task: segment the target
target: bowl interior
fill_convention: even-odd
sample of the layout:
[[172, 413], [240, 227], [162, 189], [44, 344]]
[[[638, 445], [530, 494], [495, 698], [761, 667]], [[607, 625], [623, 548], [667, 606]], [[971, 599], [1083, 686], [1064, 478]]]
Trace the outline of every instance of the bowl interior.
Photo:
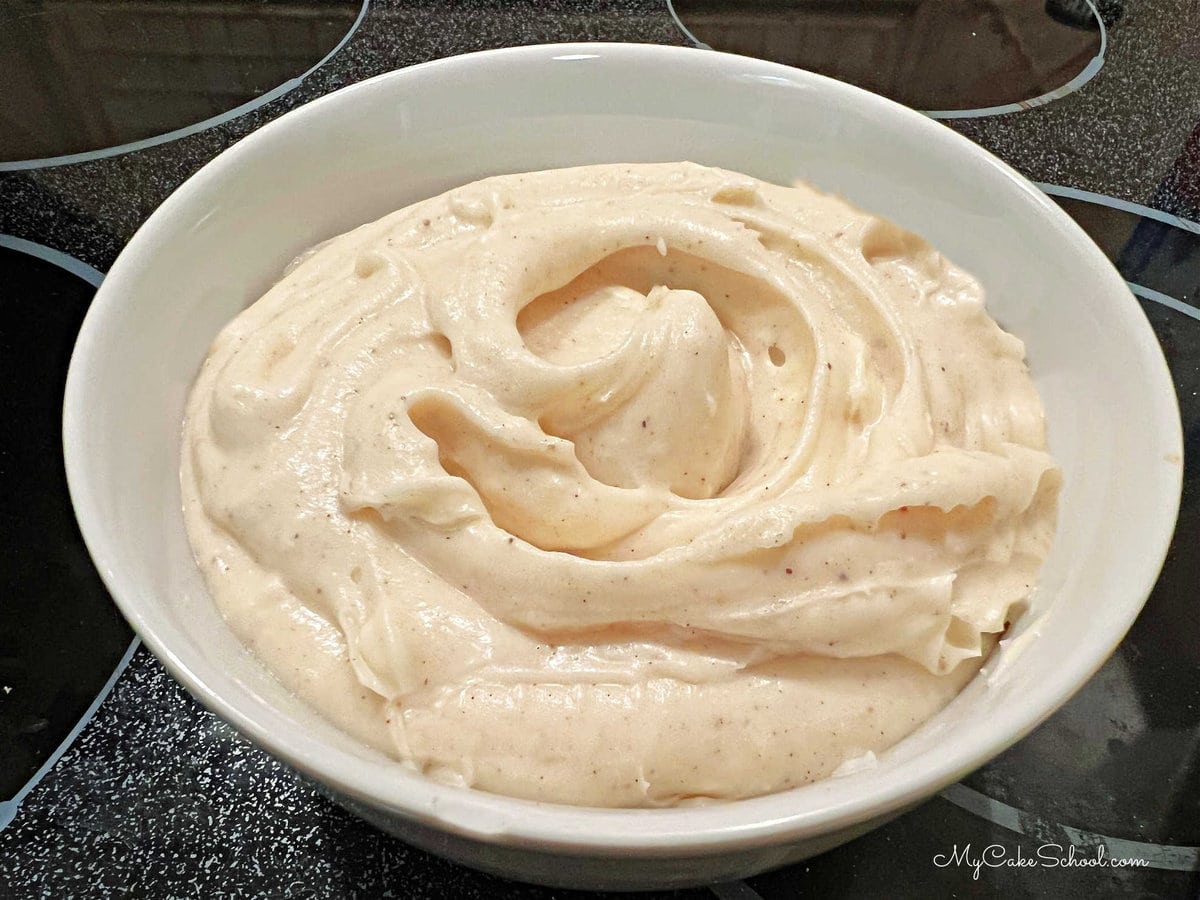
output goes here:
[[[1156, 338], [1131, 295], [1103, 255], [1058, 208], [1002, 164], [937, 123], [858, 89], [772, 64], [709, 52], [628, 45], [561, 45], [476, 54], [385, 75], [321, 99], [265, 127], [211, 163], [168, 200], [137, 234], [106, 278], [82, 330], [68, 381], [64, 432], [70, 484], [84, 536], [113, 595], [146, 642], [201, 700], [269, 749], [340, 792], [468, 834], [560, 846], [661, 850], [816, 833], [897, 808], [964, 774], [1027, 732], [1078, 688], [1118, 643], [1147, 596], [1161, 564], [1179, 505], [1181, 437], [1174, 394]], [[715, 807], [636, 814], [541, 805], [436, 786], [348, 739], [288, 694], [230, 634], [207, 594], [184, 535], [177, 473], [180, 424], [186, 391], [217, 330], [277, 279], [286, 263], [310, 245], [421, 198], [486, 175], [588, 163], [681, 160], [723, 166], [781, 183], [803, 178], [918, 232], [984, 283], [992, 315], [1026, 342], [1031, 367], [1046, 406], [1051, 447], [1065, 471], [1059, 532], [1033, 607], [1000, 654], [951, 706], [867, 771], [774, 796]]]

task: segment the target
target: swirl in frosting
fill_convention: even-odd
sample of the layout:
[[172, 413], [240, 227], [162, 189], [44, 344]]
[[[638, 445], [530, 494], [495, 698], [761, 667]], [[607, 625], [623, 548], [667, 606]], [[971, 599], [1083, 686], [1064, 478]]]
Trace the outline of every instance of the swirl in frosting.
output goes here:
[[1042, 408], [1024, 361], [1024, 346], [987, 316], [980, 286], [915, 235], [805, 186], [786, 188], [691, 163], [592, 167], [489, 178], [407, 208], [320, 245], [219, 335], [194, 387], [185, 424], [182, 480], [188, 532], [215, 600], [234, 629], [285, 683], [354, 735], [442, 780], [522, 797], [607, 807], [757, 796], [826, 777], [847, 759], [887, 749], [959, 692], [1028, 597], [1052, 540], [1060, 475], [1046, 449]]

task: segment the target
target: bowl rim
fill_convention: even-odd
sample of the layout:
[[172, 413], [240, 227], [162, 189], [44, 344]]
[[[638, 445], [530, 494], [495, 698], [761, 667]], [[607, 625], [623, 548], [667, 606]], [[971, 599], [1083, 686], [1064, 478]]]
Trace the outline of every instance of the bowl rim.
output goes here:
[[[1164, 481], [1163, 514], [1148, 531], [1159, 552], [1131, 562], [1140, 589], [1100, 633], [1089, 633], [1079, 652], [1064, 660], [1058, 676], [1037, 685], [1036, 702], [996, 710], [990, 730], [978, 730], [940, 755], [903, 762], [875, 790], [864, 792], [837, 778], [769, 795], [703, 807], [652, 809], [602, 809], [519, 799], [477, 790], [443, 785], [389, 761], [397, 776], [382, 784], [373, 781], [377, 770], [352, 753], [331, 747], [298, 728], [285, 734], [272, 731], [209, 684], [203, 666], [179, 656], [144, 616], [134, 574], [120, 571], [91, 481], [91, 465], [85, 453], [89, 372], [105, 354], [109, 320], [119, 308], [126, 281], [134, 279], [138, 255], [154, 245], [156, 231], [203, 186], [218, 181], [251, 148], [271, 137], [319, 119], [325, 107], [387, 84], [415, 88], [425, 79], [465, 80], [488, 66], [546, 66], [562, 61], [604, 66], [643, 65], [682, 66], [696, 77], [761, 77], [823, 92], [832, 99], [884, 114], [998, 173], [1054, 228], [1081, 258], [1128, 294], [1123, 278], [1076, 223], [1027, 179], [978, 145], [925, 115], [877, 95], [827, 77], [767, 61], [696, 48], [647, 44], [586, 42], [536, 45], [488, 50], [439, 59], [384, 73], [334, 91], [278, 117], [229, 147], [184, 181], [142, 224], [111, 267], [86, 314], [71, 359], [64, 396], [63, 441], [68, 487], [84, 541], [114, 601], [151, 651], [194, 697], [274, 756], [357, 802], [456, 834], [493, 843], [594, 856], [659, 857], [687, 852], [704, 855], [774, 844], [825, 834], [900, 810], [932, 795], [1020, 740], [1067, 701], [1102, 665], [1125, 635], [1153, 589], [1173, 535], [1182, 489], [1183, 466]], [[1182, 431], [1176, 393], [1159, 341], [1130, 293], [1129, 303], [1117, 307], [1115, 324], [1139, 342], [1151, 377], [1146, 389], [1167, 432], [1157, 437], [1182, 458]], [[794, 801], [819, 793], [825, 798], [817, 805]]]

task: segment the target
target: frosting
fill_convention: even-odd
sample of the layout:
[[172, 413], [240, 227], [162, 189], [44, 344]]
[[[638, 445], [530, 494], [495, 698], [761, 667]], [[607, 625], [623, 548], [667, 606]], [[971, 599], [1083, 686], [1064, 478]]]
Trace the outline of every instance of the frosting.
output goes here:
[[181, 479], [189, 534], [212, 593], [232, 628], [287, 685], [352, 734], [440, 779], [522, 797], [595, 805], [659, 805], [764, 794], [829, 776], [846, 761], [883, 751], [941, 708], [967, 682], [1030, 593], [1053, 536], [1059, 472], [1045, 448], [1043, 413], [1019, 342], [988, 317], [979, 285], [914, 234], [804, 185], [787, 188], [692, 163], [588, 167], [490, 178], [409, 207], [316, 247], [219, 335], [189, 397]]

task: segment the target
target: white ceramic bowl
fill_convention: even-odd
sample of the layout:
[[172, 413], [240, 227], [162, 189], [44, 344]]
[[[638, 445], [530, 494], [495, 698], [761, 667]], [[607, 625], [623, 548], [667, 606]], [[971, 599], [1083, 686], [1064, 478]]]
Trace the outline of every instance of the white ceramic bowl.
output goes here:
[[[1160, 569], [1176, 517], [1181, 481], [1181, 436], [1175, 395], [1156, 337], [1120, 277], [1084, 233], [1039, 191], [991, 155], [922, 115], [844, 84], [774, 64], [712, 52], [652, 46], [591, 44], [525, 47], [447, 59], [377, 77], [318, 100], [262, 128], [203, 168], [164, 203], [133, 238], [101, 286], [84, 323], [70, 370], [65, 401], [65, 453], [71, 491], [85, 540], [115, 600], [149, 647], [201, 702], [367, 819], [406, 840], [480, 868], [536, 882], [621, 888], [693, 884], [739, 877], [828, 849], [898, 814], [1007, 748], [1067, 700], [1112, 652], [1139, 611]], [[535, 803], [438, 785], [353, 742], [288, 694], [231, 635], [207, 594], [184, 535], [177, 475], [180, 425], [186, 390], [218, 329], [277, 279], [286, 263], [312, 244], [424, 197], [487, 175], [588, 163], [684, 159], [727, 167], [781, 183], [802, 177], [919, 232], [983, 281], [993, 316], [1023, 339], [1047, 411], [1051, 447], [1066, 472], [1058, 537], [1031, 614], [999, 656], [948, 708], [866, 771], [771, 796], [710, 807], [651, 811], [596, 810]]]

